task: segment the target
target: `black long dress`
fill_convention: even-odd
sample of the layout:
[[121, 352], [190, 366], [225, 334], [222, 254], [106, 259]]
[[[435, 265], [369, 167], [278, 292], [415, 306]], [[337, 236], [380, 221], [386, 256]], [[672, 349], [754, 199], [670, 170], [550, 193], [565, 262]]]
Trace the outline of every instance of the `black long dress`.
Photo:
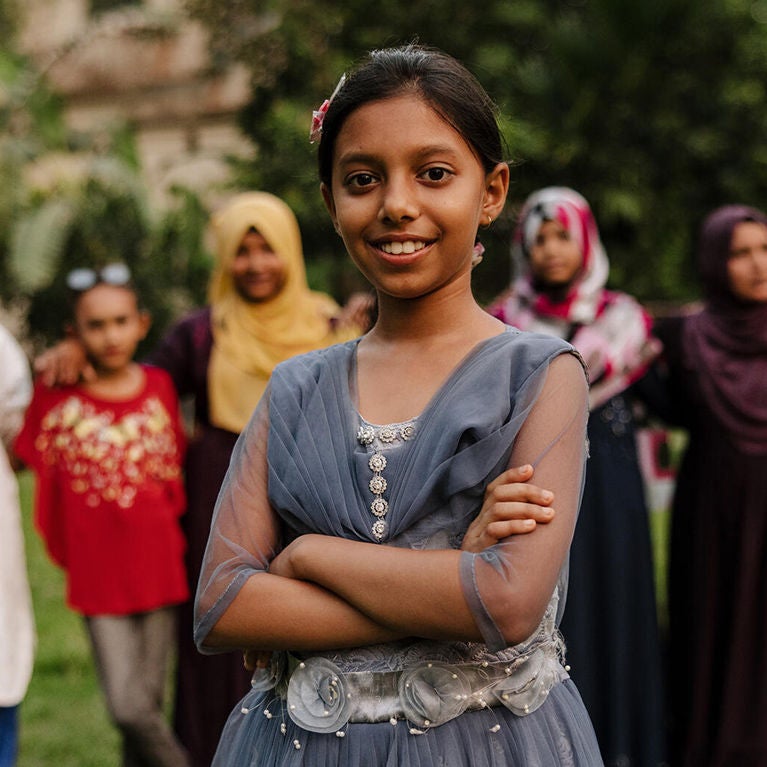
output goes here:
[[638, 464], [634, 418], [630, 407], [629, 392], [613, 397], [591, 413], [588, 424], [590, 449], [583, 499], [571, 549], [567, 604], [561, 626], [567, 648], [567, 660], [597, 733], [605, 765], [617, 767], [655, 767], [665, 763], [661, 657], [653, 579], [652, 556], [643, 483]]
[[669, 653], [669, 682], [671, 698], [673, 767], [765, 767], [767, 756], [767, 456], [745, 454], [735, 446], [702, 398], [697, 375], [682, 364], [682, 333], [685, 320], [680, 318], [659, 323], [656, 331], [664, 342], [666, 367], [662, 382], [666, 400], [658, 400], [654, 405], [669, 420], [687, 428], [690, 438], [678, 475], [673, 507], [669, 581], [670, 644]]
[[[206, 308], [191, 313], [173, 326], [149, 356], [147, 361], [166, 370], [171, 376], [181, 399], [192, 396], [194, 403], [194, 433], [189, 443], [185, 471], [188, 508], [181, 521], [187, 541], [186, 568], [191, 593], [195, 594], [216, 498], [229, 465], [230, 455], [239, 435], [210, 425], [208, 412], [207, 372], [212, 345], [211, 310]], [[174, 726], [180, 740], [189, 752], [192, 767], [209, 767], [224, 725], [233, 706], [250, 688], [250, 674], [245, 671], [241, 652], [203, 657], [192, 642], [193, 604], [191, 600], [180, 606], [178, 626], [178, 666], [176, 676]]]

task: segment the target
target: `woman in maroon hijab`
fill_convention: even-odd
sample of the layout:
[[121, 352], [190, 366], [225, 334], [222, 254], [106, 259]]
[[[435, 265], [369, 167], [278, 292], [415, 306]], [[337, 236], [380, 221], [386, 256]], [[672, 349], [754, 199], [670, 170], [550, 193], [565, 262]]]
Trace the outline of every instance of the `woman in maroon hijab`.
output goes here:
[[686, 427], [690, 438], [679, 473], [673, 509], [669, 587], [670, 635], [669, 667], [672, 711], [672, 764], [676, 767], [767, 766], [767, 215], [750, 207], [729, 205], [713, 211], [702, 224], [699, 246], [699, 266], [704, 289], [705, 307], [697, 314], [660, 323], [656, 329], [665, 347], [665, 389], [671, 398], [673, 420]]

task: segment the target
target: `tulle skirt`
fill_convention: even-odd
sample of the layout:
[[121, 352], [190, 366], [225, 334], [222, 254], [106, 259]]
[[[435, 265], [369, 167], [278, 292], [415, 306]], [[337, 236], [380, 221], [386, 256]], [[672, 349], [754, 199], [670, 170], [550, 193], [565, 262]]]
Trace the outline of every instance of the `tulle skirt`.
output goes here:
[[583, 767], [599, 767], [603, 764], [592, 726], [574, 682], [568, 679], [553, 687], [545, 703], [533, 713], [519, 717], [502, 706], [467, 712], [452, 720], [419, 734], [411, 732], [411, 725], [404, 721], [376, 723], [349, 723], [339, 733], [321, 734], [300, 729], [288, 716], [284, 701], [276, 699], [273, 692], [249, 692], [232, 712], [223, 731], [212, 767], [274, 767], [278, 766], [347, 767]]

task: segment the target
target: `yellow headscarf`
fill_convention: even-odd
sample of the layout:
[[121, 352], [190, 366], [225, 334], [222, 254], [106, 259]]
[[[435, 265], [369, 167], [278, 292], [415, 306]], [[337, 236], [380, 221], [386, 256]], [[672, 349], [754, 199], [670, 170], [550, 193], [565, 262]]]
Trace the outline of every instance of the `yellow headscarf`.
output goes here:
[[[263, 393], [274, 366], [292, 356], [356, 337], [361, 330], [351, 327], [332, 329], [330, 319], [338, 314], [339, 307], [328, 295], [311, 291], [307, 283], [299, 227], [292, 210], [280, 199], [264, 192], [251, 192], [238, 195], [223, 209], [212, 217], [211, 221], [216, 244], [216, 263], [209, 289], [212, 317], [213, 346], [208, 371], [210, 420], [213, 425], [234, 432], [242, 431]], [[251, 303], [241, 297], [234, 286], [231, 267], [243, 238], [251, 228], [257, 229], [285, 264], [285, 278], [280, 293], [265, 302]]]

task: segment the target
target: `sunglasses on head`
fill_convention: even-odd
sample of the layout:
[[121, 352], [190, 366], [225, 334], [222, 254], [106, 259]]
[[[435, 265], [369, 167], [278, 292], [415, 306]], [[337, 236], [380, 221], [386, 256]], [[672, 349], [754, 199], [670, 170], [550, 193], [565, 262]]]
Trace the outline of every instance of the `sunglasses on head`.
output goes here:
[[105, 284], [115, 286], [125, 286], [131, 281], [131, 273], [128, 267], [122, 263], [112, 263], [98, 269], [84, 268], [77, 268], [68, 273], [66, 277], [66, 284], [72, 290], [79, 292], [88, 290], [98, 284]]

